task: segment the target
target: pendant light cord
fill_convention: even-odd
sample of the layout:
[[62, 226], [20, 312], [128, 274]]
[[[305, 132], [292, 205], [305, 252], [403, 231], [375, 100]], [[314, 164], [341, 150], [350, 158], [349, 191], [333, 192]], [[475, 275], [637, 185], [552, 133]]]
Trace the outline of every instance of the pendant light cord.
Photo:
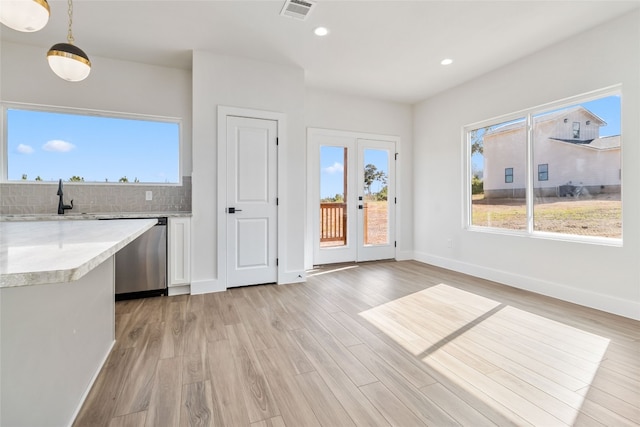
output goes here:
[[68, 0], [68, 18], [69, 16], [68, 32], [67, 39], [68, 43], [73, 45], [74, 40], [72, 32], [73, 9], [73, 7], [72, 0]]

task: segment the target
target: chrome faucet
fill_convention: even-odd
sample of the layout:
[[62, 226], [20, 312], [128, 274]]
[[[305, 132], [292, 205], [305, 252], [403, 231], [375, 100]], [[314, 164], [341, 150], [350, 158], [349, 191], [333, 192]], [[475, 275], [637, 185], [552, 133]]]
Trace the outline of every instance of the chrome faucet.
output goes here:
[[65, 205], [63, 202], [63, 190], [62, 179], [60, 179], [57, 194], [59, 196], [58, 213], [60, 215], [64, 215], [65, 211], [65, 210], [69, 210], [73, 208], [73, 199], [71, 200], [70, 205]]

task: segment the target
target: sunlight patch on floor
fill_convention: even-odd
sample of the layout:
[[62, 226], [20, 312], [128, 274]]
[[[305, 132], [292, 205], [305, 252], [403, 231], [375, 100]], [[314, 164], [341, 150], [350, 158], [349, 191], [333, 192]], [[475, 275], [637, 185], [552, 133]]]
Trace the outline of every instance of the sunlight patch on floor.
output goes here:
[[586, 394], [583, 389], [591, 384], [609, 344], [608, 339], [512, 306], [444, 284], [439, 284], [360, 313], [361, 316], [447, 380], [464, 389], [477, 400], [501, 413], [517, 424], [527, 422], [539, 425], [571, 425], [575, 421]]
[[356, 265], [351, 265], [347, 266], [344, 266], [344, 267], [324, 269], [322, 268], [315, 268], [311, 270], [308, 270], [307, 274], [305, 275], [308, 277], [318, 276], [331, 273], [334, 273], [351, 269], [358, 268], [358, 266]]

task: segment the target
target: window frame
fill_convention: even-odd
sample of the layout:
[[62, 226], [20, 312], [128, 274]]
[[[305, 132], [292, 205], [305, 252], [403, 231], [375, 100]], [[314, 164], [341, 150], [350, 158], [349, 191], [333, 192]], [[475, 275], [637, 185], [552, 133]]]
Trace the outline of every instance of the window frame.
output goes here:
[[[463, 228], [468, 231], [495, 234], [510, 235], [561, 241], [566, 241], [600, 245], [622, 247], [624, 234], [624, 221], [621, 228], [621, 238], [594, 236], [589, 236], [539, 231], [534, 230], [534, 202], [535, 176], [533, 172], [534, 163], [532, 134], [533, 130], [533, 117], [537, 115], [610, 96], [619, 96], [621, 105], [620, 124], [621, 152], [620, 171], [621, 195], [624, 187], [622, 176], [623, 160], [622, 150], [624, 125], [622, 112], [623, 100], [623, 89], [621, 83], [604, 88], [566, 98], [469, 124], [461, 127], [464, 160], [463, 184]], [[471, 144], [470, 135], [471, 131], [519, 119], [525, 117], [525, 126], [527, 138], [526, 149], [526, 176], [525, 181], [527, 226], [525, 230], [520, 230], [482, 226], [472, 224], [472, 198], [471, 183], [473, 175], [471, 157]], [[621, 217], [624, 218], [624, 206], [623, 204]]]
[[[8, 180], [8, 127], [7, 112], [12, 109], [52, 113], [79, 115], [108, 118], [136, 120], [154, 122], [173, 123], [178, 125], [178, 182], [127, 182], [126, 185], [149, 186], [183, 186], [183, 118], [163, 116], [90, 109], [15, 102], [9, 102], [1, 101], [0, 106], [0, 184], [51, 184], [51, 181], [34, 181]], [[92, 181], [77, 181], [73, 184], [92, 185], [122, 185], [123, 183], [112, 181], [108, 182]]]

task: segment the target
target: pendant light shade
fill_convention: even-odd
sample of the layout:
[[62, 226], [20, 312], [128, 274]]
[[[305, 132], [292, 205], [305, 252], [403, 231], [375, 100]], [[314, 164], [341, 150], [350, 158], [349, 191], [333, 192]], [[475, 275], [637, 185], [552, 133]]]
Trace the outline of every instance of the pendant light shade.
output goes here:
[[0, 3], [0, 22], [5, 25], [15, 30], [23, 32], [34, 32], [40, 30], [47, 24], [50, 14], [50, 10], [49, 5], [46, 0], [2, 0]]
[[91, 63], [87, 55], [84, 51], [73, 44], [74, 40], [72, 32], [73, 10], [72, 0], [68, 0], [68, 11], [69, 21], [67, 39], [67, 43], [58, 43], [52, 46], [48, 52], [47, 57], [49, 65], [56, 75], [63, 79], [71, 82], [75, 82], [83, 80], [89, 75], [91, 68]]
[[89, 59], [85, 52], [73, 44], [67, 43], [58, 43], [51, 47], [47, 54], [47, 57], [49, 65], [56, 75], [65, 80], [73, 82], [84, 80], [90, 74], [91, 64]]

